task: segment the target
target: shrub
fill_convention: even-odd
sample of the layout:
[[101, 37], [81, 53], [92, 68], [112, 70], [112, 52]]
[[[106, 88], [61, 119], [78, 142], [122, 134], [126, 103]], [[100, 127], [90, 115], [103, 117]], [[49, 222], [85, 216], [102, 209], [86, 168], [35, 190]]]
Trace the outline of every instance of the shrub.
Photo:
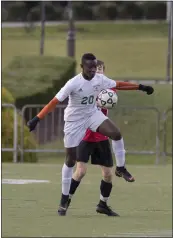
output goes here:
[[[33, 56], [29, 56], [27, 57], [15, 57], [9, 65], [4, 70], [2, 74], [2, 82], [5, 87], [11, 92], [14, 98], [15, 104], [18, 109], [22, 109], [23, 106], [27, 104], [47, 104], [55, 95], [59, 90], [68, 80], [74, 76], [76, 63], [73, 59], [65, 57]], [[28, 107], [25, 111], [24, 116], [25, 120], [28, 121], [38, 113], [37, 108], [32, 109], [32, 112]], [[42, 134], [40, 134], [38, 139], [41, 144], [42, 142]], [[44, 133], [45, 127], [40, 123], [42, 127], [41, 133]], [[55, 128], [59, 125], [56, 119]], [[48, 131], [49, 131], [51, 123], [48, 123]], [[63, 102], [66, 103], [67, 101]]]
[[93, 7], [93, 12], [96, 20], [115, 20], [117, 17], [117, 4], [114, 2], [101, 2], [100, 4]]
[[119, 19], [131, 19], [135, 20], [136, 19], [140, 19], [144, 18], [144, 12], [141, 4], [137, 2], [121, 2], [123, 3], [118, 6], [118, 15]]
[[88, 2], [73, 2], [74, 16], [75, 19], [78, 20], [85, 20], [92, 19], [90, 20], [94, 19], [93, 13], [92, 11], [92, 7], [91, 7], [86, 3]]
[[9, 2], [7, 10], [8, 14], [6, 20], [9, 21], [21, 21], [26, 18], [25, 17], [25, 16], [27, 12], [26, 13], [25, 3], [21, 1], [18, 1], [14, 2]]
[[[46, 4], [45, 2], [45, 12], [46, 20], [49, 21], [62, 20], [63, 18], [63, 14], [64, 10], [61, 6], [57, 7], [56, 7], [51, 3], [47, 2]], [[40, 21], [41, 17], [41, 9], [40, 4], [34, 7], [30, 10], [30, 16], [32, 21]]]
[[75, 72], [75, 67], [76, 65], [74, 60], [70, 58], [66, 57], [40, 56], [19, 56], [14, 58], [8, 66], [3, 70], [2, 75], [2, 83], [12, 94], [14, 98], [17, 108], [21, 109], [24, 105], [29, 104], [44, 104], [51, 100], [59, 90], [68, 80], [74, 76]]
[[[76, 21], [77, 20], [88, 20], [125, 19], [165, 19], [166, 15], [166, 1], [159, 2], [157, 1], [131, 1], [133, 2], [127, 1], [103, 1], [73, 1], [73, 8]], [[36, 21], [40, 21], [40, 17], [41, 13], [40, 11], [41, 7], [39, 1], [17, 1], [13, 2], [7, 1], [3, 1], [2, 14], [2, 21], [21, 21], [25, 20]], [[46, 20], [49, 21], [64, 20], [64, 12], [66, 12], [68, 5], [68, 1], [46, 1], [45, 4]]]
[[[12, 148], [13, 146], [13, 120], [14, 122], [13, 113], [13, 109], [2, 107], [2, 125], [1, 129], [2, 133], [1, 136], [2, 144], [2, 148], [9, 147], [7, 148]], [[25, 125], [24, 128], [24, 148], [27, 149], [35, 148], [36, 144], [36, 142], [28, 130], [28, 129]], [[11, 94], [7, 89], [3, 87], [2, 90], [2, 103], [14, 104], [14, 99]], [[37, 162], [37, 158], [35, 153], [25, 153], [24, 156], [24, 162]], [[12, 162], [13, 160], [13, 152], [2, 152], [2, 162]], [[20, 146], [20, 135], [21, 121], [21, 117], [18, 113], [18, 143]], [[17, 160], [20, 161], [20, 155], [18, 152], [18, 155]]]
[[147, 2], [143, 2], [143, 7], [146, 20], [147, 19], [165, 19], [166, 17], [166, 3], [164, 2], [151, 2], [145, 1]]

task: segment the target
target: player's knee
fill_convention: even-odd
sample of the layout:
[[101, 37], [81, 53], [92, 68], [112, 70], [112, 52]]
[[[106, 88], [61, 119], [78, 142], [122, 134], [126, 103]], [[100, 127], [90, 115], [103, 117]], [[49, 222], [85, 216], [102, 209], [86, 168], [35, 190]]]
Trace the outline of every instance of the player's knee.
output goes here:
[[69, 167], [74, 167], [76, 162], [76, 159], [74, 159], [69, 157], [67, 158], [66, 159], [65, 164]]
[[86, 172], [85, 170], [79, 169], [76, 173], [76, 177], [77, 177], [79, 181], [85, 176]]
[[111, 139], [116, 141], [121, 140], [122, 136], [119, 130], [115, 130], [117, 131], [112, 131], [111, 134], [110, 139], [111, 137]]
[[71, 147], [73, 148], [66, 148], [66, 159], [65, 164], [69, 167], [74, 167], [74, 166], [76, 162], [76, 147]]
[[103, 176], [103, 180], [108, 183], [112, 182], [112, 175], [105, 175], [107, 176]]
[[77, 179], [80, 180], [85, 176], [87, 169], [87, 168], [86, 164], [82, 162], [78, 162], [77, 165], [77, 167], [75, 173], [75, 177], [79, 178]]
[[110, 183], [108, 182], [112, 182], [113, 172], [112, 173], [112, 168], [104, 167], [103, 166], [102, 171], [103, 179], [104, 181]]

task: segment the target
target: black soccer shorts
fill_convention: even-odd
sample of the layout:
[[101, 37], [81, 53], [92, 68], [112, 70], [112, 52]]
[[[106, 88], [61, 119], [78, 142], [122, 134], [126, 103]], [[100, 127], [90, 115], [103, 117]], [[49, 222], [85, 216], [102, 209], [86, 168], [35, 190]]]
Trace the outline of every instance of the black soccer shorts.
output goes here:
[[95, 142], [81, 141], [77, 149], [77, 161], [87, 163], [89, 160], [91, 155], [91, 164], [97, 165], [101, 165], [107, 167], [112, 167], [113, 165], [113, 160], [109, 140], [104, 140], [106, 141]]

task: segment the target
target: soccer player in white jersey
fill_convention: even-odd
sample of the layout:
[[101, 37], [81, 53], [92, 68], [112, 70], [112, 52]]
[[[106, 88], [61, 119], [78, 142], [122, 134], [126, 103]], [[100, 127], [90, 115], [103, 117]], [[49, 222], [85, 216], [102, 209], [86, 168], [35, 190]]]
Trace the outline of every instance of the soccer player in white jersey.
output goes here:
[[62, 193], [60, 206], [58, 211], [59, 215], [66, 215], [66, 212], [68, 204], [70, 185], [74, 167], [76, 160], [76, 156], [77, 148], [84, 136], [88, 128], [94, 132], [98, 132], [108, 137], [114, 141], [113, 146], [113, 151], [116, 151], [116, 156], [120, 158], [125, 156], [124, 142], [121, 134], [119, 130], [116, 126], [110, 119], [97, 109], [96, 99], [101, 90], [110, 88], [130, 90], [138, 90], [145, 91], [148, 95], [152, 94], [154, 90], [151, 86], [147, 86], [140, 84], [134, 84], [126, 82], [121, 82], [110, 79], [104, 75], [96, 73], [97, 67], [97, 59], [93, 54], [87, 53], [82, 56], [81, 63], [82, 73], [80, 73], [68, 81], [55, 96], [33, 119], [28, 122], [28, 126], [30, 131], [34, 130], [38, 122], [46, 116], [50, 112], [55, 109], [56, 105], [64, 101], [68, 96], [69, 98], [68, 104], [65, 110], [64, 118], [65, 122], [64, 129], [64, 145], [66, 149], [66, 159], [62, 169]]
[[[110, 208], [107, 204], [112, 191], [113, 163], [113, 159], [110, 145], [109, 138], [103, 135], [98, 132], [92, 132], [91, 130], [87, 129], [85, 136], [82, 141], [79, 145], [77, 149], [77, 157], [76, 159], [77, 163], [76, 170], [73, 175], [70, 188], [69, 194], [68, 207], [70, 204], [72, 198], [86, 173], [87, 169], [87, 164], [91, 156], [91, 164], [100, 166], [102, 173], [102, 179], [100, 185], [100, 199], [98, 204], [96, 208], [96, 212], [110, 216], [120, 216]], [[135, 182], [134, 178], [128, 171], [125, 166], [125, 157], [116, 157], [116, 167], [115, 174], [119, 177], [123, 177], [126, 181], [131, 182]], [[97, 60], [97, 73], [104, 74], [105, 72], [105, 65], [103, 61]], [[100, 108], [103, 114], [107, 116], [108, 114], [108, 109]]]

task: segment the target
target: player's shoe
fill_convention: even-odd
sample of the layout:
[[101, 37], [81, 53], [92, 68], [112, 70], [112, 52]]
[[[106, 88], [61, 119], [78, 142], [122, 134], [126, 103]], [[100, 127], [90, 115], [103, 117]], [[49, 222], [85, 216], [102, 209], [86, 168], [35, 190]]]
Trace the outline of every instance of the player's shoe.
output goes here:
[[65, 206], [60, 205], [58, 209], [58, 212], [59, 216], [65, 216], [67, 211], [67, 207], [68, 209], [67, 205]]
[[60, 206], [59, 204], [58, 212], [59, 216], [65, 216], [69, 205], [68, 204], [69, 196], [67, 195], [63, 195], [62, 193], [61, 199]]
[[96, 208], [96, 212], [99, 213], [104, 214], [108, 216], [119, 216], [119, 214], [118, 214], [111, 209], [107, 204], [106, 202], [100, 202], [97, 206]]
[[115, 174], [115, 175], [119, 177], [123, 177], [126, 181], [130, 182], [134, 182], [135, 181], [134, 177], [130, 174], [124, 166], [122, 167], [116, 167]]

